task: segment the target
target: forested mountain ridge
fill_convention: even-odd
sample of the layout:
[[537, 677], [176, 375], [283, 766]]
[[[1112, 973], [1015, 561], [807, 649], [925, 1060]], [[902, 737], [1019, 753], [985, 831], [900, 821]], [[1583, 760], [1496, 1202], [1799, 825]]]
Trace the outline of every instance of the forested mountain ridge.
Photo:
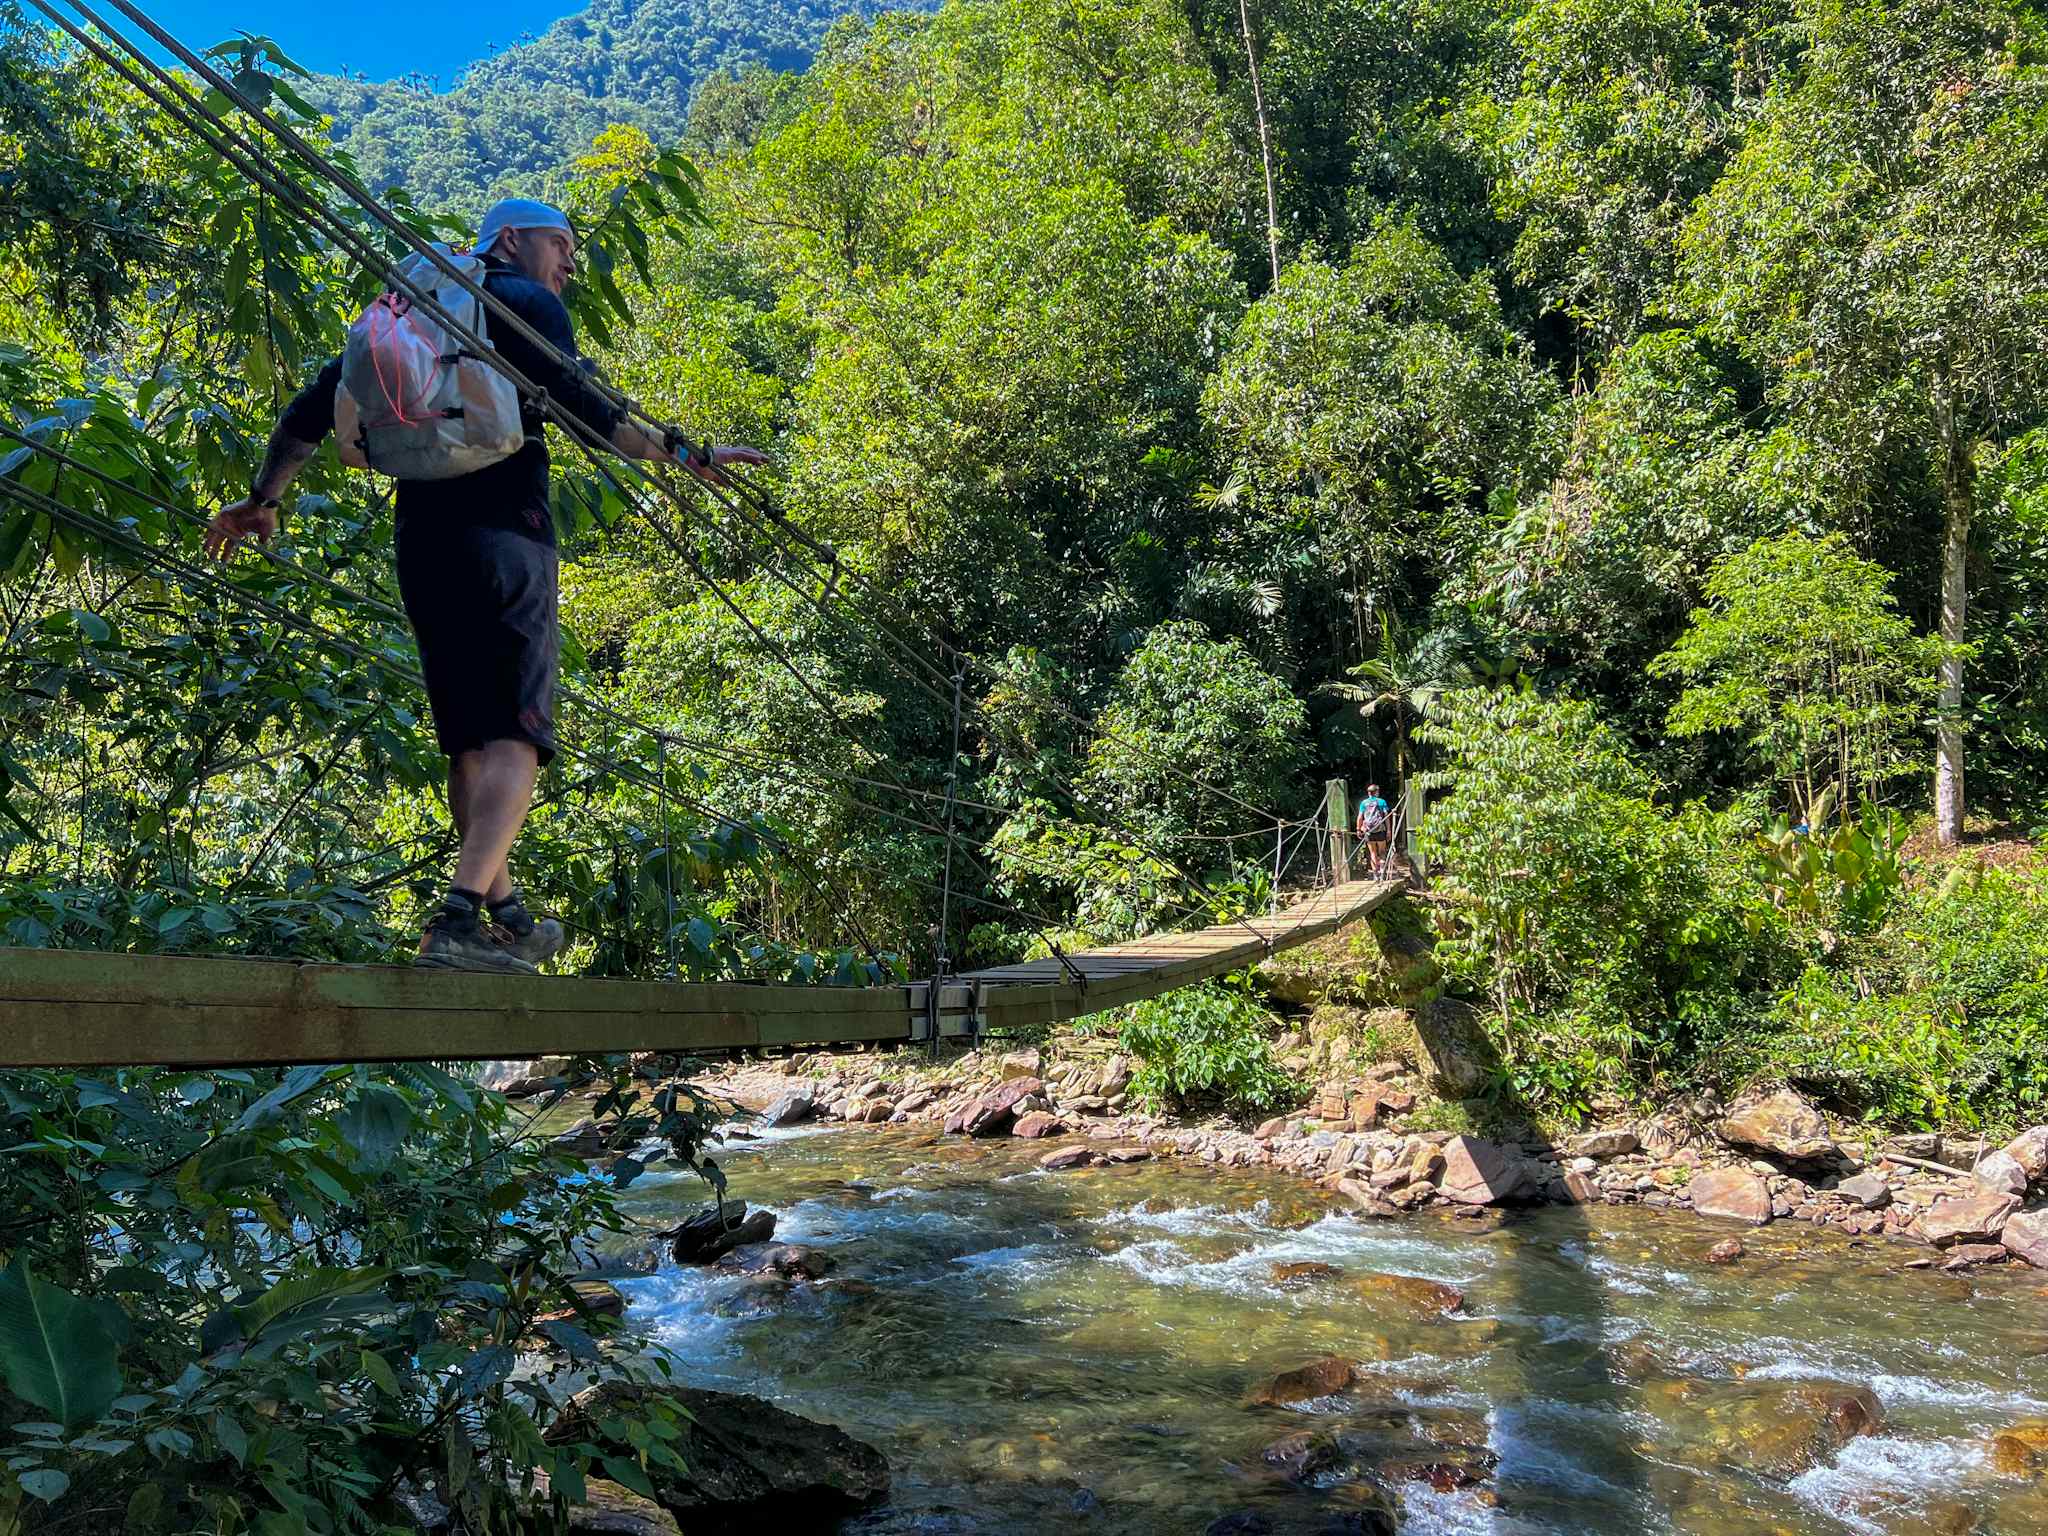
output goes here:
[[[584, 9], [477, 62], [453, 83], [411, 75], [386, 83], [328, 74], [313, 81], [304, 95], [335, 118], [335, 138], [349, 148], [372, 185], [402, 185], [424, 206], [479, 207], [497, 195], [549, 190], [549, 178], [612, 124], [633, 124], [664, 145], [681, 139], [696, 88], [713, 74], [755, 67], [778, 71], [803, 70], [830, 26], [843, 15], [874, 13], [875, 0], [594, 0]], [[474, 13], [479, 54], [512, 40], [489, 36], [489, 12]]]

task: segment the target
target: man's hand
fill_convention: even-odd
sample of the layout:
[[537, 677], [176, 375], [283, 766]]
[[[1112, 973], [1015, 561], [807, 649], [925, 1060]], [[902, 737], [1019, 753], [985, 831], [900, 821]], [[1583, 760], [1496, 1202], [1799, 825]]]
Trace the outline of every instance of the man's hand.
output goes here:
[[706, 483], [723, 485], [729, 482], [719, 471], [723, 466], [735, 464], [750, 466], [761, 466], [769, 462], [766, 454], [748, 445], [710, 445], [707, 449], [710, 459], [709, 465], [693, 458], [685, 462], [685, 467]]
[[279, 522], [277, 508], [261, 505], [250, 496], [217, 511], [203, 534], [203, 546], [207, 554], [220, 561], [230, 558], [248, 537], [266, 543], [277, 533]]

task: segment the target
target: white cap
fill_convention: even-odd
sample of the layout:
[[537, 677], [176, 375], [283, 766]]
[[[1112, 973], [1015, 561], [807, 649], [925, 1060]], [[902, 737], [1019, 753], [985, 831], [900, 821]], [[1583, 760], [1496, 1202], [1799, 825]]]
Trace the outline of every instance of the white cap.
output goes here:
[[478, 231], [475, 254], [481, 255], [489, 251], [505, 231], [528, 229], [552, 229], [575, 234], [566, 214], [552, 206], [532, 199], [506, 198], [494, 203], [487, 212]]

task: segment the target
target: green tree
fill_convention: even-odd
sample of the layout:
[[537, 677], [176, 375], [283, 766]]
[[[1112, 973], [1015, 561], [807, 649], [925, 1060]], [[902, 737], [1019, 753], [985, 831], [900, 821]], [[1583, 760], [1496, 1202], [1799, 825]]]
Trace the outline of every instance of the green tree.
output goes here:
[[1917, 636], [1891, 599], [1889, 572], [1855, 555], [1840, 534], [1821, 539], [1789, 532], [1718, 563], [1707, 582], [1707, 606], [1694, 612], [1690, 626], [1675, 646], [1651, 664], [1652, 674], [1683, 677], [1689, 685], [1670, 711], [1669, 729], [1681, 735], [1740, 730], [1759, 762], [1783, 785], [1801, 819], [1812, 820], [1821, 791], [1831, 783], [1843, 812], [1910, 767], [1908, 745], [1921, 727], [1945, 647], [1939, 640]]
[[[1101, 712], [1082, 781], [1083, 796], [1111, 823], [1141, 837], [1148, 845], [1191, 858], [1205, 858], [1202, 839], [1256, 827], [1258, 810], [1289, 818], [1303, 809], [1306, 713], [1285, 683], [1265, 672], [1240, 641], [1212, 639], [1199, 625], [1179, 620], [1153, 628], [1114, 685]], [[1221, 793], [1206, 793], [1189, 780], [1213, 786]]]
[[1515, 274], [1576, 323], [1598, 369], [1613, 349], [1630, 341], [1662, 303], [1673, 274], [1679, 228], [1694, 199], [1711, 184], [1727, 154], [1736, 61], [1751, 41], [1733, 33], [1752, 12], [1702, 0], [1536, 0], [1508, 28], [1518, 77], [1506, 96], [1476, 95], [1462, 117], [1491, 167], [1494, 208], [1520, 229], [1511, 256]]
[[2026, 8], [1936, 0], [1814, 0], [1800, 11], [1801, 61], [1773, 82], [1728, 173], [1691, 213], [1683, 242], [1691, 303], [1770, 374], [1773, 393], [1846, 469], [1840, 477], [1867, 501], [1881, 491], [1870, 479], [1898, 439], [1939, 492], [1941, 633], [1949, 648], [1942, 669], [1934, 793], [1937, 835], [1946, 843], [1962, 837], [1964, 810], [1963, 690], [1970, 554], [1979, 458], [2025, 420], [2048, 378], [2048, 84], [2040, 19]]
[[1554, 387], [1504, 321], [1490, 280], [1459, 277], [1444, 253], [1410, 226], [1389, 224], [1361, 243], [1343, 266], [1304, 257], [1246, 315], [1207, 390], [1205, 408], [1225, 452], [1240, 468], [1244, 484], [1232, 502], [1239, 515], [1218, 524], [1214, 548], [1222, 565], [1275, 581], [1298, 628], [1319, 628], [1323, 663], [1365, 660], [1374, 609], [1405, 593], [1434, 590], [1447, 556], [1475, 536], [1489, 495], [1517, 483], [1538, 413], [1554, 398]]

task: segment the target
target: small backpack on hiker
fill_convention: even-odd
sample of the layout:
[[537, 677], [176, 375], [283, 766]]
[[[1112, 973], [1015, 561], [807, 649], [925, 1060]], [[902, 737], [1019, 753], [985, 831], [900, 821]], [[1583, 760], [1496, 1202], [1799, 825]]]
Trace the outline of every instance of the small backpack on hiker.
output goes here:
[[[468, 474], [511, 456], [524, 444], [518, 391], [504, 373], [449, 334], [438, 315], [415, 303], [414, 294], [425, 293], [464, 330], [490, 346], [483, 302], [424, 253], [414, 253], [399, 266], [400, 286], [373, 301], [349, 329], [334, 410], [337, 446], [342, 463], [409, 480], [442, 480]], [[485, 275], [484, 261], [437, 244], [433, 249], [480, 289]]]

